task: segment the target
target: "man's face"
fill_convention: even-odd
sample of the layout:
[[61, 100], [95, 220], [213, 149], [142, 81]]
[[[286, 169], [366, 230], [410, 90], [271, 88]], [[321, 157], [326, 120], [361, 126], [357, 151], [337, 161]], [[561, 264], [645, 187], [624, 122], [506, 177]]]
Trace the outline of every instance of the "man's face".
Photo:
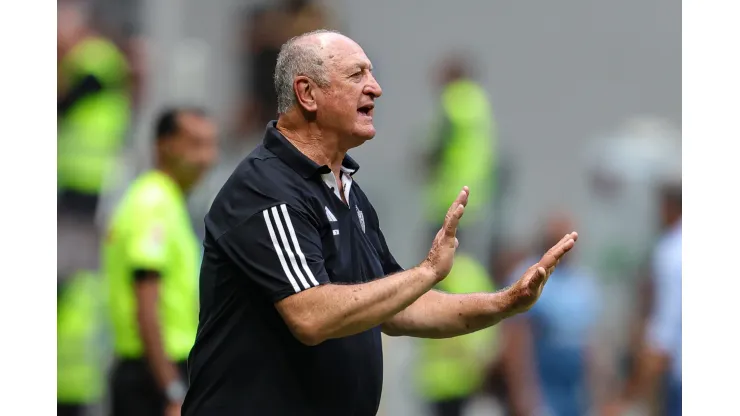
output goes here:
[[179, 182], [188, 189], [195, 185], [216, 161], [218, 154], [216, 125], [209, 119], [200, 115], [184, 113], [178, 116], [179, 130], [171, 139], [166, 152], [168, 163], [171, 167]]
[[368, 140], [373, 138], [376, 132], [373, 124], [374, 106], [374, 100], [382, 94], [382, 90], [372, 73], [372, 64], [360, 46], [348, 38], [341, 37], [335, 39], [325, 48], [327, 72], [329, 83], [328, 87], [321, 89], [316, 97], [317, 109], [317, 121], [323, 127], [337, 132], [340, 136], [353, 139], [351, 147], [357, 146]]

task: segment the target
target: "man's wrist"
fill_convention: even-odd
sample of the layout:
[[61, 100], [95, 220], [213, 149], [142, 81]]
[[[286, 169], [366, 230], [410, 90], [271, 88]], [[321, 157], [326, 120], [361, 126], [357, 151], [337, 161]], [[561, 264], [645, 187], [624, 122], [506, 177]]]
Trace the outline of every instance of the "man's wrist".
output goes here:
[[514, 297], [513, 292], [509, 286], [503, 289], [493, 293], [495, 299], [496, 307], [504, 319], [511, 317], [517, 314], [515, 306]]
[[182, 403], [184, 400], [187, 390], [185, 383], [181, 379], [177, 379], [172, 381], [166, 386], [165, 391], [165, 396], [169, 402]]
[[435, 268], [426, 260], [425, 260], [416, 268], [418, 272], [420, 277], [426, 282], [430, 282], [433, 284], [435, 284], [442, 280], [444, 276], [440, 277], [437, 272]]

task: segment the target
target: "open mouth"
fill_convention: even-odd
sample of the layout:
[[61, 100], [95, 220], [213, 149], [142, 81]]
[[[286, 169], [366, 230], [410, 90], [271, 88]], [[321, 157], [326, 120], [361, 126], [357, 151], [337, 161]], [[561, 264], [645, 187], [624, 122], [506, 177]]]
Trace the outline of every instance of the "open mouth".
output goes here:
[[373, 114], [374, 104], [368, 104], [358, 108], [358, 113], [368, 117], [372, 117]]

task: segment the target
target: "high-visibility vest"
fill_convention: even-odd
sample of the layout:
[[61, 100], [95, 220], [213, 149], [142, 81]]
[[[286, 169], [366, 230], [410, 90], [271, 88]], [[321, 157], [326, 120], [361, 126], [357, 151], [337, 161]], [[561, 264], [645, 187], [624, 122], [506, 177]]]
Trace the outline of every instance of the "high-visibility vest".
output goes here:
[[[481, 386], [487, 365], [498, 354], [496, 326], [458, 337], [442, 339], [421, 339], [416, 375], [419, 392], [427, 401], [439, 401], [469, 396]], [[496, 288], [484, 267], [471, 256], [464, 254], [457, 254], [450, 274], [435, 288], [448, 293], [462, 293], [493, 292]]]
[[437, 166], [432, 167], [432, 174], [427, 186], [427, 210], [428, 220], [432, 222], [441, 222], [450, 205], [464, 185], [469, 186], [474, 196], [470, 198], [466, 209], [465, 222], [472, 222], [487, 206], [497, 191], [495, 174], [496, 164], [496, 142], [495, 123], [489, 99], [484, 89], [473, 81], [462, 79], [446, 85], [441, 97], [444, 126], [437, 127], [444, 133], [442, 153]]
[[103, 183], [114, 167], [116, 158], [123, 145], [126, 133], [129, 127], [131, 106], [127, 85], [128, 68], [126, 59], [122, 52], [109, 40], [97, 37], [91, 37], [79, 43], [65, 56], [60, 64], [60, 73], [72, 86], [88, 75], [94, 75], [103, 86], [102, 90], [80, 99], [58, 122], [57, 172], [59, 188], [72, 190], [91, 195], [97, 195], [102, 191]]
[[80, 272], [67, 280], [65, 288], [58, 299], [57, 308], [57, 399], [59, 403], [88, 404], [96, 403], [102, 396], [105, 384], [103, 365], [102, 327], [102, 291], [101, 282], [97, 276], [91, 272]]

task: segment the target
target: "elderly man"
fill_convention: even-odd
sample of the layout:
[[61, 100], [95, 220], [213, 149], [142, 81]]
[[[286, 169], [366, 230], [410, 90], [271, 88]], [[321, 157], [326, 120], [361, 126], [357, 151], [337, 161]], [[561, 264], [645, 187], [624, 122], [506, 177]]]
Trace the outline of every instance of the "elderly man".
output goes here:
[[405, 270], [393, 259], [380, 229], [377, 214], [353, 176], [360, 166], [345, 153], [374, 137], [373, 108], [382, 91], [372, 73], [372, 65], [359, 44], [336, 32], [316, 31], [291, 39], [281, 48], [275, 74], [279, 119], [268, 124], [264, 140], [236, 169], [214, 201], [206, 219], [205, 249], [200, 281], [200, 320], [197, 338], [189, 358], [190, 388], [182, 409], [184, 415], [376, 415], [382, 386], [381, 334], [436, 338], [452, 337], [479, 330], [532, 307], [559, 259], [573, 247], [578, 234], [568, 233], [505, 292], [454, 295], [430, 290], [450, 272], [457, 243], [456, 229], [468, 199], [469, 189], [463, 188], [451, 206], [426, 258], [418, 266]]

